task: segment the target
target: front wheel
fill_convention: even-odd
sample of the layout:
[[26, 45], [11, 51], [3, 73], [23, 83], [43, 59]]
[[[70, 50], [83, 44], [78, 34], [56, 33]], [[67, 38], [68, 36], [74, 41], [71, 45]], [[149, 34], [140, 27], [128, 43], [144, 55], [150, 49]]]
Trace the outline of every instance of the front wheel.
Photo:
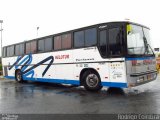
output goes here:
[[17, 70], [15, 75], [16, 81], [21, 82], [23, 82], [22, 74], [20, 70]]
[[101, 90], [102, 87], [100, 78], [98, 74], [96, 72], [92, 71], [87, 71], [83, 74], [82, 78], [83, 82], [83, 84], [86, 90], [93, 91], [97, 91]]

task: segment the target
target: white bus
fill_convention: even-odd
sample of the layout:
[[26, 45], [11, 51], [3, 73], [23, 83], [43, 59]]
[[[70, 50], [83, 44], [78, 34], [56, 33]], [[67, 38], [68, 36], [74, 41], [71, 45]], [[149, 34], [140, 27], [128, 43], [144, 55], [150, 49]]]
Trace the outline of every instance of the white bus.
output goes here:
[[145, 26], [136, 23], [120, 21], [121, 22], [111, 22], [98, 24], [52, 35], [40, 38], [11, 45], [3, 47], [3, 56], [2, 60], [3, 66], [3, 71], [4, 77], [14, 79], [19, 82], [22, 82], [27, 80], [34, 81], [46, 82], [55, 83], [70, 84], [82, 86], [86, 89], [92, 91], [96, 91], [100, 90], [103, 86], [124, 88], [137, 86], [155, 80], [157, 76], [155, 55], [150, 45], [149, 28]]

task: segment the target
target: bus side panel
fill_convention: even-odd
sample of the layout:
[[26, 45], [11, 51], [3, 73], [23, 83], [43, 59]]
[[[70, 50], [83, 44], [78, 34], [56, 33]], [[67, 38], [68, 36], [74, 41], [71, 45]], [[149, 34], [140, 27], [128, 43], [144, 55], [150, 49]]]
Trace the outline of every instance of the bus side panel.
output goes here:
[[[87, 47], [89, 48], [85, 48], [70, 50], [60, 51], [56, 52], [52, 52], [36, 54], [31, 54], [23, 56], [22, 57], [21, 59], [18, 59], [20, 56], [14, 57], [3, 58], [3, 62], [4, 66], [9, 65], [11, 66], [18, 60], [17, 65], [14, 65], [10, 71], [7, 67], [8, 75], [8, 77], [12, 77], [14, 78], [16, 68], [17, 69], [21, 69], [23, 76], [24, 80], [40, 81], [45, 82], [61, 83], [74, 84], [79, 85], [80, 83], [80, 79], [79, 81], [81, 71], [86, 68], [91, 68], [96, 70], [100, 76], [101, 80], [103, 86], [118, 87], [124, 87], [126, 83], [125, 74], [123, 67], [123, 63], [113, 62], [116, 61], [122, 61], [123, 59], [124, 58], [104, 59], [100, 56], [98, 49], [96, 48], [98, 47]], [[116, 67], [116, 69], [110, 67], [115, 65], [118, 64], [122, 67], [123, 71], [120, 70], [120, 68]]]
[[110, 62], [109, 65], [109, 70], [110, 82], [113, 84], [110, 86], [117, 87], [123, 87], [121, 88], [126, 87], [124, 88], [128, 87], [127, 83], [126, 74], [126, 69], [125, 62], [120, 62], [116, 61], [118, 62]]

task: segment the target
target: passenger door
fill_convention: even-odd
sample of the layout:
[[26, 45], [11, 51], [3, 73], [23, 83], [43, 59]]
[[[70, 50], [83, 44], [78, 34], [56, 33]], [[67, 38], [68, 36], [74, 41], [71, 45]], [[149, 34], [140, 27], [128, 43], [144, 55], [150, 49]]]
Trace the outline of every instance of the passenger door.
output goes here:
[[[106, 25], [99, 29], [99, 50], [102, 57], [102, 58], [106, 59], [107, 62], [105, 62], [104, 70], [108, 72], [104, 74], [109, 76], [108, 82], [109, 81], [111, 85], [109, 86], [118, 87], [122, 87], [118, 85], [124, 85], [126, 84], [122, 84], [126, 82], [125, 75], [126, 77], [125, 68], [125, 63], [123, 55], [125, 53], [123, 52], [125, 47], [123, 43], [124, 43], [123, 29], [122, 25], [117, 25], [115, 24], [111, 25]], [[104, 76], [101, 76], [102, 79], [104, 79]], [[116, 84], [119, 83], [121, 84]]]
[[102, 57], [106, 58], [113, 57], [113, 58], [115, 57], [119, 57], [123, 55], [123, 49], [125, 48], [123, 42], [124, 44], [123, 39], [124, 41], [123, 37], [122, 26], [118, 25], [105, 25], [104, 27], [102, 26], [99, 27], [99, 49]]

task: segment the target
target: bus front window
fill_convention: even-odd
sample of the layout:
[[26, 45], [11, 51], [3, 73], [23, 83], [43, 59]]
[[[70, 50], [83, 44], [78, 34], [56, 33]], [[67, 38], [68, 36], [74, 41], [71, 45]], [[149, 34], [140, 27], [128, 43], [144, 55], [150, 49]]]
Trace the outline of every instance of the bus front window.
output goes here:
[[149, 29], [145, 28], [143, 28], [145, 39], [148, 45], [147, 46], [147, 51], [146, 49], [145, 54], [154, 54], [152, 48], [151, 47], [150, 34]]
[[140, 55], [153, 54], [152, 50], [151, 49], [150, 44], [149, 29], [145, 28], [140, 27], [142, 26], [133, 25], [129, 24], [128, 26], [127, 24], [127, 42], [128, 54], [131, 55]]

